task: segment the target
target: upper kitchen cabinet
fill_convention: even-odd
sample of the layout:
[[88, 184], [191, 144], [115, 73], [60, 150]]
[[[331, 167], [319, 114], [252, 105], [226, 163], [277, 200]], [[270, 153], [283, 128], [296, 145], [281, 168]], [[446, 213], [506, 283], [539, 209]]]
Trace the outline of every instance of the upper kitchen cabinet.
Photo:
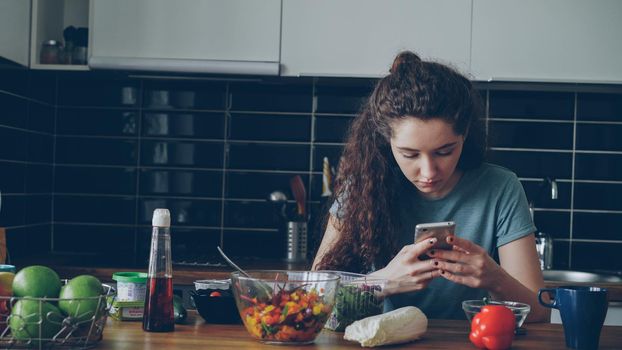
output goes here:
[[89, 18], [89, 0], [32, 0], [30, 43], [30, 68], [38, 69], [88, 70], [86, 63], [87, 53]]
[[402, 50], [412, 50], [422, 57], [453, 65], [464, 73], [468, 73], [471, 23], [471, 0], [454, 1], [450, 0], [396, 0], [388, 1], [366, 0], [319, 0], [313, 1], [283, 0], [281, 63], [282, 75], [293, 76], [332, 76], [377, 77], [386, 75], [394, 57]]
[[618, 0], [602, 0], [598, 1], [582, 0], [525, 0], [521, 1], [491, 0], [473, 0], [472, 73], [477, 80], [541, 81], [616, 83], [622, 82], [622, 3]]
[[13, 61], [24, 66], [28, 66], [29, 62], [30, 11], [30, 2], [22, 0], [2, 0], [0, 3], [0, 57]]
[[206, 73], [279, 75], [279, 61], [281, 0], [183, 0], [179, 1], [161, 0], [93, 0], [92, 16], [92, 54], [88, 61], [91, 68]]

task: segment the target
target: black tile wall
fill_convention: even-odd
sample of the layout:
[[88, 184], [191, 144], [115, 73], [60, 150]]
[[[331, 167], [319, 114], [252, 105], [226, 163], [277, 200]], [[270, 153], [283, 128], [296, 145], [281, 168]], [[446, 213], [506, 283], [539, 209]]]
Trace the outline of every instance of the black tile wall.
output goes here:
[[312, 109], [312, 84], [301, 80], [298, 84], [293, 81], [289, 84], [285, 83], [289, 80], [284, 80], [284, 82], [270, 82], [261, 84], [257, 83], [230, 83], [230, 102], [231, 110], [236, 111], [246, 111], [293, 112], [311, 113]]
[[601, 124], [577, 124], [577, 139], [576, 150], [590, 150], [613, 151], [622, 151], [622, 130], [622, 125], [618, 124], [605, 123]]
[[0, 64], [0, 190], [2, 197], [2, 205], [0, 209], [0, 226], [7, 229], [7, 248], [11, 257], [16, 257], [26, 254], [36, 254], [51, 251], [53, 187], [54, 129], [55, 122], [53, 98], [55, 90], [56, 76], [48, 74], [30, 71], [22, 67], [8, 64]]
[[586, 121], [607, 121], [620, 122], [621, 118], [622, 104], [622, 94], [618, 93], [613, 94], [599, 93], [579, 93], [577, 99], [577, 120]]
[[573, 237], [577, 239], [591, 239], [616, 240], [620, 239], [619, 231], [622, 226], [622, 215], [611, 213], [579, 212], [574, 214], [573, 229]]
[[[288, 182], [296, 173], [303, 176], [314, 224], [327, 207], [321, 195], [322, 158], [327, 157], [332, 167], [337, 169], [346, 131], [374, 86], [374, 79], [282, 78], [234, 80], [134, 78], [119, 72], [52, 72], [9, 70], [1, 71], [0, 88], [0, 159], [1, 189], [5, 195], [0, 222], [21, 236], [10, 241], [16, 247], [26, 247], [24, 236], [45, 235], [37, 250], [99, 255], [112, 253], [111, 246], [93, 245], [93, 236], [129, 243], [115, 253], [121, 261], [143, 264], [147, 257], [150, 235], [150, 222], [153, 209], [165, 206], [172, 211], [174, 261], [199, 261], [215, 256], [214, 246], [221, 245], [233, 256], [278, 258], [285, 256], [282, 210], [289, 216], [296, 208]], [[513, 86], [478, 84], [487, 104], [488, 127], [490, 135], [490, 161], [516, 171], [530, 201], [534, 202], [536, 227], [554, 237], [555, 268], [611, 269], [605, 257], [622, 247], [622, 137], [622, 95], [618, 86], [600, 87], [598, 94], [579, 85], [566, 86], [558, 92], [555, 86], [525, 85]], [[543, 178], [556, 179], [560, 196], [553, 201], [542, 188]], [[281, 190], [290, 198], [284, 208], [266, 200], [273, 190]], [[312, 246], [318, 242], [318, 228], [311, 233]]]
[[212, 197], [217, 198], [222, 195], [222, 171], [197, 170], [193, 171], [187, 170], [144, 169], [141, 169], [139, 182], [140, 186], [140, 193], [144, 195], [161, 196], [181, 196], [204, 197]]
[[324, 115], [318, 115], [315, 120], [315, 142], [331, 142], [335, 143], [344, 142], [348, 127], [353, 118], [354, 117], [348, 116]]
[[137, 156], [137, 140], [129, 140], [102, 138], [72, 137], [58, 136], [56, 140], [56, 152], [55, 157], [56, 163], [64, 165], [69, 164], [108, 165], [123, 165], [121, 166], [135, 165]]
[[60, 75], [58, 80], [57, 105], [62, 107], [67, 106], [102, 107], [106, 108], [138, 106], [140, 102], [139, 85], [140, 82], [136, 80], [118, 79], [107, 76], [103, 77], [98, 74], [88, 74], [80, 72], [67, 72]]
[[227, 85], [223, 82], [211, 82], [207, 81], [197, 82], [176, 82], [152, 80], [144, 81], [144, 102], [143, 107], [147, 109], [157, 109], [166, 110], [179, 109], [202, 110], [224, 110], [226, 106], [226, 93]]
[[[554, 268], [622, 270], [622, 265], [618, 263], [611, 264], [622, 245], [622, 232], [620, 228], [622, 217], [622, 161], [622, 95], [617, 87], [610, 87], [613, 93], [573, 92], [535, 91], [489, 91], [489, 130], [491, 134], [491, 160], [515, 171], [522, 180], [527, 196], [535, 205], [535, 223], [539, 230], [554, 236]], [[542, 179], [546, 177], [558, 179], [559, 199], [552, 200], [548, 191], [541, 190]]]
[[91, 110], [83, 108], [58, 108], [56, 131], [57, 135], [73, 135], [84, 136], [88, 135], [99, 136], [117, 136], [136, 135], [138, 128], [138, 112], [134, 110], [126, 110], [120, 109], [108, 110], [104, 109], [98, 110]]
[[620, 253], [619, 244], [615, 244], [595, 242], [577, 242], [572, 243], [571, 250], [572, 268], [580, 270], [598, 270], [603, 269], [607, 270], [620, 271], [622, 270], [622, 259], [620, 259]]
[[148, 137], [165, 137], [188, 138], [211, 139], [216, 139], [220, 140], [224, 139], [225, 113], [187, 112], [166, 112], [160, 111], [144, 113], [142, 124], [142, 135]]
[[573, 157], [571, 152], [556, 152], [544, 150], [534, 150], [530, 151], [506, 149], [497, 149], [493, 147], [489, 153], [489, 160], [493, 163], [506, 167], [514, 171], [519, 177], [534, 178], [552, 177], [553, 178], [572, 179], [572, 159]]
[[[494, 147], [528, 148], [543, 149], [572, 149], [573, 133], [573, 125], [568, 123], [532, 123], [493, 120], [489, 122], [489, 131], [491, 135], [490, 145]], [[529, 135], [529, 137], [524, 136]]]
[[82, 193], [97, 194], [135, 195], [136, 191], [136, 172], [135, 168], [126, 168], [71, 166], [57, 165], [55, 169], [55, 192], [66, 194], [80, 194]]
[[361, 108], [367, 98], [373, 90], [375, 81], [360, 79], [327, 79], [327, 82], [319, 81], [316, 85], [317, 106], [316, 113], [356, 114]]
[[216, 227], [220, 226], [221, 200], [168, 198], [156, 197], [158, 198], [141, 198], [139, 205], [139, 224], [150, 226], [153, 212], [157, 208], [168, 208], [171, 212], [171, 225], [182, 226], [205, 227]]
[[54, 251], [57, 253], [80, 253], [81, 258], [85, 260], [88, 255], [99, 256], [104, 255], [110, 257], [111, 262], [121, 265], [125, 265], [133, 263], [133, 256], [136, 249], [134, 242], [135, 228], [127, 226], [118, 226], [88, 225], [55, 223], [54, 228]]
[[558, 92], [524, 91], [491, 91], [489, 99], [489, 116], [492, 118], [516, 118], [532, 120], [548, 119], [557, 120], [573, 120], [574, 112], [574, 93]]
[[223, 164], [223, 144], [214, 142], [198, 141], [185, 141], [163, 140], [159, 141], [151, 140], [143, 140], [141, 143], [141, 164], [158, 167], [159, 166], [189, 167], [210, 168], [222, 168]]
[[259, 114], [244, 114], [232, 113], [230, 117], [229, 126], [229, 140], [276, 141], [291, 141], [306, 142], [310, 141], [311, 119], [310, 115], [297, 116], [293, 115], [280, 115], [276, 116]]
[[134, 224], [136, 215], [135, 202], [133, 197], [111, 196], [81, 195], [72, 195], [56, 194], [54, 200], [54, 218], [55, 222], [71, 223], [82, 223], [86, 224], [90, 223], [105, 224], [124, 224], [129, 225]]

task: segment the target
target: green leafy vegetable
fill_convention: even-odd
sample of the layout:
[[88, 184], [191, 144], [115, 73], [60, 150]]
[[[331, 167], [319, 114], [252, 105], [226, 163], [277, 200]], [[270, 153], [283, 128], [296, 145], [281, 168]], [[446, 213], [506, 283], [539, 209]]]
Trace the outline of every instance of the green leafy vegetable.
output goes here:
[[384, 298], [377, 293], [382, 289], [378, 286], [362, 285], [341, 285], [337, 293], [335, 306], [328, 325], [329, 328], [339, 332], [344, 331], [346, 327], [355, 321], [371, 316], [381, 314], [383, 310], [383, 306]]

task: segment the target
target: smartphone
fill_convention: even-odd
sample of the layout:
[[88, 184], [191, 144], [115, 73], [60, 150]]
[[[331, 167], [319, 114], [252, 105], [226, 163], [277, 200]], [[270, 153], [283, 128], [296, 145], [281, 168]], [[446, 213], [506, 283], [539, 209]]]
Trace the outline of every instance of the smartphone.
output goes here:
[[[415, 243], [434, 237], [437, 238], [437, 242], [432, 246], [436, 249], [444, 249], [451, 250], [453, 246], [446, 242], [446, 237], [454, 234], [455, 228], [455, 222], [451, 221], [444, 222], [424, 223], [416, 225], [414, 239]], [[420, 259], [429, 259], [429, 256], [425, 255], [420, 256]]]

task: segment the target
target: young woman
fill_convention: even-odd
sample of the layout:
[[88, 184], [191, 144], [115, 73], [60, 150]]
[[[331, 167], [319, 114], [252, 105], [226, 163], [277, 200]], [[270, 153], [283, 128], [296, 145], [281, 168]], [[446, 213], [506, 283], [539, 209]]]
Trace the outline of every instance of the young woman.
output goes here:
[[[530, 216], [525, 193], [516, 175], [507, 169], [484, 162], [486, 144], [485, 129], [479, 118], [482, 112], [479, 96], [470, 81], [449, 67], [437, 63], [424, 61], [412, 52], [403, 52], [396, 57], [389, 75], [380, 80], [362, 111], [352, 123], [335, 183], [336, 200], [331, 208], [326, 230], [313, 265], [314, 269], [342, 270], [367, 273], [392, 280], [394, 287], [386, 305], [391, 309], [414, 304], [432, 318], [464, 318], [461, 301], [489, 296], [496, 300], [520, 301], [531, 305], [530, 321], [549, 321], [549, 311], [537, 302], [537, 291], [543, 284], [534, 238], [535, 227]], [[432, 249], [434, 239], [413, 244], [415, 224], [440, 221], [456, 221], [456, 234], [447, 238], [453, 250]], [[417, 258], [424, 253], [433, 258], [424, 261]]]

